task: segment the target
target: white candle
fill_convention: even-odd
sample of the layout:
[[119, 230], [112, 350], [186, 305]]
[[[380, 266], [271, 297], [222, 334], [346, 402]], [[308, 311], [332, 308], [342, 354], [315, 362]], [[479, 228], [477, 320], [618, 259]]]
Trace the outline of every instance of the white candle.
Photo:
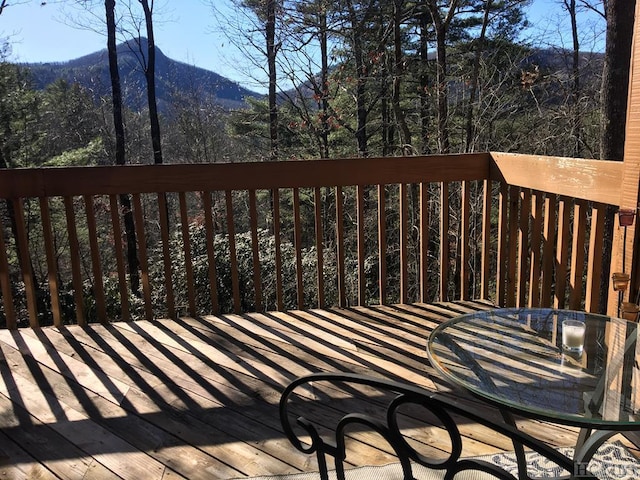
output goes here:
[[581, 354], [583, 350], [586, 326], [584, 322], [575, 320], [565, 320], [562, 324], [562, 343], [563, 349], [571, 353]]

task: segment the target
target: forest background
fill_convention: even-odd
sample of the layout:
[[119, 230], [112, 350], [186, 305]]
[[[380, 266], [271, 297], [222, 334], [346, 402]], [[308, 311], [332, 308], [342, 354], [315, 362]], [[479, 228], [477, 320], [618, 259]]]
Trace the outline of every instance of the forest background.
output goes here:
[[[528, 23], [525, 12], [528, 0], [388, 0], [233, 0], [233, 15], [210, 2], [211, 13], [225, 29], [221, 33], [245, 55], [244, 60], [265, 80], [266, 96], [246, 99], [247, 107], [230, 110], [196, 84], [174, 89], [169, 108], [157, 109], [153, 0], [104, 1], [76, 1], [73, 5], [94, 19], [84, 26], [106, 34], [112, 95], [97, 98], [86, 86], [60, 79], [41, 90], [34, 88], [29, 67], [10, 62], [11, 38], [5, 38], [0, 66], [0, 168], [53, 166], [155, 163], [205, 163], [428, 154], [497, 151], [591, 158], [621, 159], [634, 2], [618, 0], [561, 0], [557, 1], [570, 20], [571, 48], [542, 48], [521, 35]], [[118, 67], [118, 40], [125, 41], [138, 60], [145, 80], [137, 92], [146, 107], [133, 111], [124, 102]], [[140, 296], [134, 243], [126, 242], [133, 305]], [[602, 16], [606, 31], [594, 31], [590, 24], [581, 30], [580, 18], [585, 12]], [[43, 264], [32, 267], [36, 285], [44, 285], [47, 267]], [[582, 49], [603, 36], [607, 39], [603, 53]], [[47, 316], [47, 291], [41, 289], [42, 315]], [[0, 16], [13, 6], [4, 0], [0, 1]], [[10, 205], [2, 212], [12, 226]], [[273, 241], [266, 224], [264, 242]], [[92, 285], [88, 282], [86, 300], [89, 304]], [[238, 224], [238, 232], [248, 231], [248, 225]], [[123, 219], [128, 235], [136, 235]], [[111, 316], [119, 316], [115, 300]], [[222, 273], [220, 281], [222, 291], [227, 283]], [[35, 232], [29, 241], [39, 242]], [[126, 210], [127, 198], [120, 198]], [[69, 291], [69, 311], [73, 302]]]

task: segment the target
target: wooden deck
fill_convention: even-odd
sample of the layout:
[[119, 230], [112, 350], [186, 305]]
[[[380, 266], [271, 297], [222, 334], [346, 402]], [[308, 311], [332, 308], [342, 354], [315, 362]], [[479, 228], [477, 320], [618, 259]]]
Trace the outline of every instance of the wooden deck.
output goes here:
[[[0, 331], [0, 348], [2, 352], [0, 392], [0, 478], [139, 479], [225, 479], [279, 473], [315, 470], [315, 460], [294, 450], [281, 433], [277, 405], [283, 387], [296, 376], [318, 371], [352, 371], [412, 382], [434, 389], [446, 389], [426, 362], [424, 349], [429, 332], [442, 320], [488, 305], [468, 302], [431, 305], [421, 304], [381, 307], [302, 311], [181, 319], [177, 321], [138, 322], [36, 330]], [[465, 454], [476, 455], [509, 449], [508, 443], [467, 424]], [[536, 435], [557, 446], [571, 445], [575, 440], [575, 429], [549, 425], [540, 428], [539, 422], [523, 422], [522, 428], [536, 430]], [[369, 447], [368, 463], [387, 463], [393, 459], [384, 448]]]

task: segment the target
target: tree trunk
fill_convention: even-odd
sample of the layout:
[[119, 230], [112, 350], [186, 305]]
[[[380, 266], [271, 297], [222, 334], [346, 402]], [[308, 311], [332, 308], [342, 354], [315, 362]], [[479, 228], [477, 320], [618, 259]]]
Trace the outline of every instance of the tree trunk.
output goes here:
[[392, 149], [391, 145], [394, 137], [394, 132], [391, 124], [390, 115], [387, 97], [387, 88], [386, 83], [383, 79], [381, 87], [381, 98], [380, 102], [381, 122], [381, 130], [382, 156], [387, 156], [392, 153]]
[[365, 56], [362, 36], [364, 27], [369, 17], [369, 10], [366, 12], [362, 21], [358, 21], [356, 10], [352, 1], [348, 1], [348, 8], [351, 27], [351, 38], [355, 63], [356, 79], [356, 119], [357, 125], [355, 134], [359, 156], [365, 157], [368, 156], [368, 141], [366, 123], [367, 125], [368, 113], [365, 100], [366, 86], [369, 73], [369, 69], [364, 57]]
[[[125, 137], [122, 104], [122, 93], [118, 67], [116, 41], [115, 0], [105, 0], [105, 4], [107, 31], [107, 45], [112, 93], [113, 116], [116, 141], [115, 150], [115, 165], [125, 165]], [[140, 281], [135, 227], [130, 197], [126, 194], [121, 194], [119, 199], [124, 222], [127, 250], [127, 260], [131, 290], [134, 295], [139, 295]]]
[[425, 154], [430, 153], [429, 141], [430, 123], [430, 104], [428, 92], [429, 88], [429, 78], [428, 71], [429, 67], [428, 52], [428, 15], [426, 12], [420, 15], [420, 50], [419, 54], [421, 67], [419, 80], [420, 90], [419, 96], [420, 100], [420, 126], [421, 146], [420, 153]]
[[404, 72], [404, 61], [402, 45], [401, 26], [402, 16], [404, 4], [404, 0], [394, 0], [394, 73], [392, 91], [392, 102], [394, 115], [399, 131], [402, 155], [410, 155], [413, 153], [411, 133], [407, 124], [405, 114], [400, 105], [401, 83]]
[[267, 11], [265, 28], [268, 70], [269, 82], [268, 92], [269, 112], [270, 150], [270, 160], [277, 160], [279, 155], [278, 127], [277, 86], [276, 58], [278, 47], [275, 42], [276, 20], [276, 0], [267, 0]]
[[577, 19], [576, 0], [564, 0], [565, 7], [570, 18], [572, 33], [572, 43], [573, 47], [572, 56], [572, 77], [571, 96], [572, 102], [571, 125], [572, 134], [574, 141], [572, 156], [576, 157], [582, 156], [580, 153], [582, 141], [582, 134], [581, 113], [579, 110], [579, 105], [581, 93], [580, 70], [579, 59], [580, 61], [580, 50]]
[[448, 96], [447, 73], [446, 40], [449, 26], [458, 7], [458, 0], [450, 0], [448, 13], [443, 17], [440, 12], [440, 8], [435, 0], [429, 0], [427, 3], [432, 18], [435, 31], [437, 48], [436, 61], [437, 65], [436, 72], [438, 114], [438, 145], [439, 153], [445, 154], [450, 152], [450, 144], [448, 124]]
[[329, 125], [328, 121], [329, 109], [328, 100], [329, 96], [328, 91], [328, 77], [329, 73], [328, 56], [328, 43], [327, 20], [327, 14], [325, 9], [320, 13], [320, 38], [321, 60], [321, 83], [319, 95], [321, 99], [320, 106], [322, 114], [321, 129], [321, 158], [329, 158], [329, 144], [328, 140], [329, 132]]
[[446, 81], [447, 73], [446, 46], [445, 40], [446, 30], [442, 28], [436, 29], [437, 45], [437, 67], [436, 72], [437, 94], [438, 124], [438, 139], [439, 153], [445, 154], [449, 153], [450, 147], [448, 124], [448, 86]]
[[147, 85], [147, 92], [151, 134], [152, 146], [153, 150], [154, 164], [162, 164], [163, 162], [161, 143], [161, 135], [157, 107], [155, 76], [155, 67], [156, 55], [152, 16], [153, 0], [150, 5], [148, 0], [139, 0], [142, 6], [144, 12], [147, 40], [147, 64], [144, 72]]

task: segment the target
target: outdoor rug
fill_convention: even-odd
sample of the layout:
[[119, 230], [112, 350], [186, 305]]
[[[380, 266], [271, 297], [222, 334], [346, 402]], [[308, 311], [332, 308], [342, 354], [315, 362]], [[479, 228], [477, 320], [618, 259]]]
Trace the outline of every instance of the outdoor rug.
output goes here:
[[[616, 442], [603, 444], [589, 464], [589, 472], [602, 480], [635, 480], [640, 479], [640, 462], [622, 445]], [[361, 467], [350, 469], [346, 472], [346, 480], [402, 480], [402, 469], [398, 463], [382, 466], [370, 467]], [[560, 468], [551, 464], [534, 452], [528, 452], [527, 457], [529, 468], [529, 475], [533, 477], [557, 477], [568, 472], [562, 472]], [[517, 468], [514, 453], [506, 453], [483, 456], [475, 458], [496, 464], [513, 474], [517, 476]], [[442, 480], [445, 472], [426, 468], [414, 463], [413, 468], [413, 475], [416, 480]], [[250, 480], [319, 480], [319, 474], [315, 472], [297, 474], [254, 477]], [[455, 476], [455, 480], [487, 480], [496, 478], [490, 475], [479, 472], [470, 471], [461, 473]], [[572, 456], [572, 449], [560, 449], [565, 455]], [[329, 478], [335, 480], [336, 476], [334, 471], [329, 471]]]

